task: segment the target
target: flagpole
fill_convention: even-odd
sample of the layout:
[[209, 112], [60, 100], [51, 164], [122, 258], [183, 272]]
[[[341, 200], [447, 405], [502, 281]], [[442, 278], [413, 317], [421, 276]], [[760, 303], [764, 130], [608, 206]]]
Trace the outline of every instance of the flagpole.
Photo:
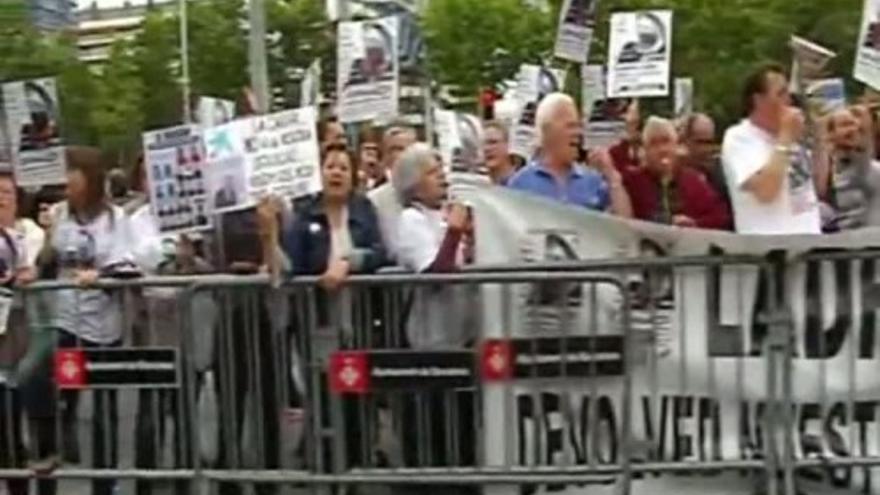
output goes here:
[[191, 86], [189, 62], [188, 20], [187, 15], [187, 0], [178, 0], [179, 9], [180, 27], [181, 76], [183, 115], [183, 122], [188, 124], [192, 122], [191, 108]]
[[251, 87], [256, 97], [258, 108], [256, 113], [267, 113], [270, 108], [269, 85], [267, 71], [266, 36], [266, 22], [264, 0], [249, 0], [249, 18], [250, 22], [249, 39], [250, 77]]

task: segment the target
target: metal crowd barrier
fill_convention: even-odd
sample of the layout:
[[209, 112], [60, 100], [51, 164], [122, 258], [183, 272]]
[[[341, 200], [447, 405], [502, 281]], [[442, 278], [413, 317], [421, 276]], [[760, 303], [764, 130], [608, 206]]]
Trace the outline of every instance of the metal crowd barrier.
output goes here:
[[[95, 493], [299, 493], [307, 491], [372, 493], [386, 485], [404, 493], [437, 490], [447, 493], [537, 494], [573, 489], [591, 493], [642, 493], [660, 479], [715, 484], [728, 475], [762, 493], [798, 493], [800, 477], [840, 477], [879, 464], [877, 457], [829, 444], [822, 424], [816, 445], [790, 426], [805, 416], [796, 408], [799, 358], [826, 356], [828, 347], [842, 348], [837, 336], [811, 324], [800, 330], [786, 299], [793, 287], [780, 272], [791, 264], [761, 257], [725, 256], [601, 261], [486, 268], [442, 275], [383, 274], [353, 277], [342, 291], [328, 296], [311, 276], [287, 281], [276, 288], [266, 276], [169, 277], [103, 281], [88, 290], [57, 282], [40, 282], [20, 292], [27, 323], [11, 320], [3, 339], [11, 340], [13, 325], [28, 324], [29, 350], [0, 376], [0, 479], [13, 482], [8, 491], [19, 490], [16, 479], [32, 484], [33, 493], [64, 493], [77, 483], [90, 482]], [[859, 373], [867, 370], [858, 359], [874, 342], [845, 345], [844, 373], [818, 373], [819, 401], [810, 417], [850, 424], [874, 409], [857, 403]], [[61, 293], [74, 298], [76, 327], [94, 317], [94, 300], [118, 313], [119, 339], [97, 345], [64, 333], [50, 316]], [[860, 259], [836, 254], [802, 258], [808, 284], [817, 282], [816, 270], [838, 270], [831, 276], [839, 285], [854, 284], [853, 273], [873, 289], [873, 253]], [[835, 375], [850, 381], [844, 398], [821, 392]], [[876, 306], [851, 291], [838, 306], [857, 303], [865, 315]], [[847, 430], [848, 445], [857, 445], [861, 431]], [[810, 349], [799, 347], [796, 336], [806, 333]], [[824, 309], [807, 309], [810, 317], [824, 318]], [[841, 323], [844, 335], [859, 314]]]

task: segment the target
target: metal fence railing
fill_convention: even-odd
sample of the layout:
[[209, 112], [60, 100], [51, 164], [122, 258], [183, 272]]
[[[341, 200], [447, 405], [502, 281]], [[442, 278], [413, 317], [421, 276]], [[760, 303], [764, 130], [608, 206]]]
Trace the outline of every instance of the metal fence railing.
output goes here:
[[328, 295], [309, 277], [276, 286], [263, 276], [170, 277], [105, 281], [87, 289], [46, 281], [20, 291], [0, 344], [0, 475], [14, 495], [31, 483], [38, 493], [61, 493], [78, 483], [91, 483], [94, 493], [248, 493], [293, 493], [304, 488], [338, 491], [387, 485], [421, 491], [545, 494], [562, 489], [638, 492], [664, 480], [713, 483], [728, 479], [765, 493], [798, 494], [803, 480], [870, 488], [871, 471], [880, 461], [871, 445], [880, 441], [880, 429], [873, 429], [874, 383], [865, 377], [874, 367], [875, 256], [828, 253], [788, 261], [753, 257], [668, 258], [486, 268], [445, 275], [383, 274], [355, 277], [340, 291]]

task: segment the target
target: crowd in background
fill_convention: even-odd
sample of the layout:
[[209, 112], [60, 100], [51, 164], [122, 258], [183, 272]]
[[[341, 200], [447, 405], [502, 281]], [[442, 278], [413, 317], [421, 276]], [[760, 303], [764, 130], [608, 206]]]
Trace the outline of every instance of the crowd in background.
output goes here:
[[[73, 280], [84, 290], [56, 290], [41, 311], [58, 347], [115, 347], [125, 338], [121, 302], [101, 290], [88, 288], [100, 278], [113, 276], [221, 273], [249, 274], [275, 268], [290, 275], [317, 275], [322, 291], [322, 324], [337, 328], [352, 324], [344, 281], [353, 274], [372, 273], [392, 264], [419, 273], [448, 273], [474, 261], [475, 239], [471, 209], [448, 199], [447, 168], [429, 139], [403, 123], [363, 129], [353, 141], [339, 122], [330, 117], [318, 125], [321, 150], [322, 192], [291, 203], [268, 197], [252, 208], [222, 216], [222, 238], [207, 233], [163, 239], [150, 209], [142, 160], [129, 177], [117, 169], [108, 172], [99, 149], [73, 147], [67, 148], [67, 186], [25, 195], [8, 172], [0, 173], [0, 267], [5, 287], [48, 279]], [[583, 142], [582, 120], [574, 99], [562, 93], [547, 94], [536, 109], [537, 152], [524, 162], [510, 152], [508, 127], [502, 122], [484, 122], [481, 170], [497, 186], [616, 216], [683, 227], [724, 230], [755, 234], [784, 234], [836, 232], [879, 224], [877, 200], [880, 177], [873, 110], [865, 104], [841, 108], [809, 126], [782, 68], [767, 65], [748, 77], [743, 90], [744, 120], [726, 132], [719, 147], [714, 119], [700, 112], [675, 121], [656, 116], [641, 118], [636, 101], [627, 113], [627, 135], [607, 150]], [[55, 424], [72, 431], [80, 393], [64, 392], [56, 402], [48, 357], [19, 389], [0, 394], [0, 465], [24, 466], [24, 439], [6, 437], [27, 422], [32, 456], [51, 468], [63, 450], [72, 453], [63, 459], [76, 459], [76, 445], [56, 445]], [[470, 345], [477, 337], [465, 319], [470, 298], [454, 287], [420, 287], [407, 302], [403, 338], [410, 349], [435, 349]], [[116, 466], [117, 396], [110, 390], [96, 393], [93, 425], [93, 467]], [[10, 336], [26, 333], [22, 298], [16, 295], [0, 363], [8, 365], [22, 361], [27, 345], [9, 346]], [[258, 373], [267, 388], [275, 380], [270, 369], [242, 369], [236, 374], [246, 389], [248, 373]], [[101, 479], [94, 484], [95, 494], [113, 494], [114, 481]], [[11, 495], [28, 493], [24, 481], [6, 481]], [[56, 492], [55, 482], [44, 479], [38, 489], [42, 495]], [[260, 328], [272, 326], [270, 310], [260, 311]], [[158, 426], [141, 424], [138, 430], [149, 438]], [[268, 416], [266, 438], [278, 438]], [[166, 399], [143, 394], [142, 404]], [[270, 351], [271, 340], [259, 341]]]

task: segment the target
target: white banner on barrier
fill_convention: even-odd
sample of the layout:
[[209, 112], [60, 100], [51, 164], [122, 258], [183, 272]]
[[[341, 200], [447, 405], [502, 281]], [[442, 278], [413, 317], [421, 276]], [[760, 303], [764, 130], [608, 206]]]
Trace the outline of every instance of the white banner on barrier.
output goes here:
[[[765, 349], [767, 334], [758, 322], [760, 284], [757, 268], [737, 267], [716, 271], [681, 267], [649, 288], [667, 296], [653, 314], [635, 307], [630, 313], [633, 333], [646, 336], [641, 351], [657, 346], [654, 367], [636, 357], [631, 422], [638, 458], [661, 462], [753, 459], [763, 440], [761, 422], [768, 397]], [[795, 263], [785, 276], [786, 294], [792, 313], [796, 357], [793, 363], [793, 418], [794, 452], [797, 457], [880, 456], [880, 351], [879, 326], [874, 314], [880, 267], [875, 261]], [[668, 227], [618, 219], [553, 203], [513, 191], [457, 180], [452, 192], [474, 207], [477, 232], [477, 260], [489, 264], [549, 259], [585, 259], [667, 255], [747, 254], [764, 255], [778, 249], [801, 255], [805, 248], [838, 250], [880, 246], [880, 229], [826, 236], [748, 236]], [[499, 386], [485, 386], [485, 417], [494, 418], [485, 429], [486, 459], [489, 465], [575, 465], [620, 463], [623, 377], [611, 375], [572, 380], [565, 384], [514, 382], [512, 398]], [[511, 296], [484, 290], [483, 332], [489, 338], [554, 336], [560, 327], [560, 303], [574, 323], [575, 332], [588, 332], [592, 321], [597, 321], [599, 335], [621, 334], [620, 295], [615, 287], [544, 287], [523, 285]], [[634, 494], [754, 494], [756, 478], [730, 473], [644, 477], [633, 481]], [[800, 494], [878, 493], [877, 482], [871, 483], [872, 470], [859, 469], [819, 470], [819, 479], [797, 479]], [[612, 477], [607, 484], [559, 487], [531, 486], [529, 494], [616, 494]], [[486, 493], [520, 493], [517, 488], [496, 487]], [[512, 307], [514, 312], [501, 327], [498, 315]], [[855, 410], [845, 408], [847, 399], [854, 400]]]

